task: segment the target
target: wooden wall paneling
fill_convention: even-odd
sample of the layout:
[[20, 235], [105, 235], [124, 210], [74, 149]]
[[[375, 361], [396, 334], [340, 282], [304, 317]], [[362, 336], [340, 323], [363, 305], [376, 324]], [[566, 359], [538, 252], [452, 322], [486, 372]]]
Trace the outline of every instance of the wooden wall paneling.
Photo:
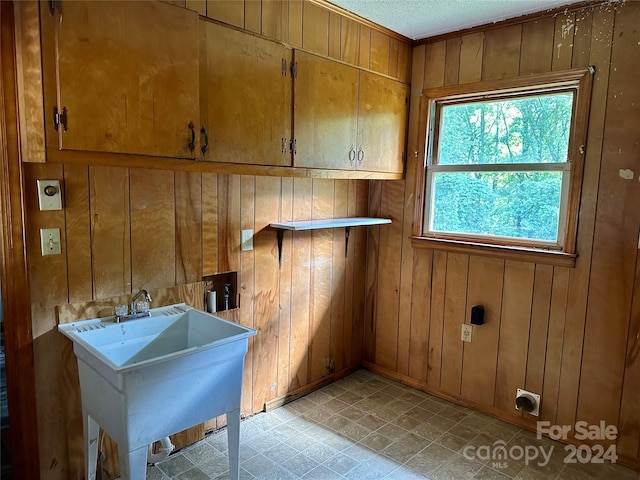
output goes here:
[[551, 296], [553, 279], [553, 267], [549, 265], [536, 265], [534, 279], [532, 299], [530, 324], [528, 333], [529, 343], [528, 347], [525, 385], [525, 389], [542, 395], [544, 380], [547, 342]]
[[[343, 370], [347, 364], [345, 356], [345, 326], [346, 320], [345, 316], [346, 280], [345, 270], [346, 266], [345, 249], [345, 228], [332, 229], [333, 239], [332, 274], [330, 296], [331, 300], [330, 329], [330, 373]], [[348, 181], [342, 180], [335, 180], [333, 218], [348, 218], [348, 204], [349, 186]]]
[[589, 286], [595, 219], [595, 213], [599, 180], [608, 85], [614, 12], [610, 9], [600, 9], [595, 17], [590, 13], [587, 17], [591, 21], [592, 16], [597, 29], [593, 31], [593, 45], [581, 45], [584, 39], [578, 41], [578, 35], [582, 29], [592, 32], [591, 25], [583, 25], [580, 20], [585, 14], [577, 14], [576, 38], [573, 52], [586, 50], [587, 58], [578, 61], [598, 66], [594, 77], [589, 125], [587, 149], [584, 161], [583, 185], [577, 236], [578, 257], [575, 268], [570, 271], [564, 347], [561, 370], [560, 387], [557, 411], [557, 419], [564, 424], [573, 424], [576, 415], [583, 350], [584, 332]]
[[[131, 245], [131, 259], [132, 293], [142, 288], [147, 289], [164, 287], [175, 285], [176, 272], [175, 268], [176, 240], [175, 191], [175, 181], [173, 172], [154, 170], [130, 169]], [[152, 225], [158, 233], [151, 238], [149, 232]]]
[[637, 247], [637, 236], [640, 229], [640, 218], [636, 206], [639, 200], [637, 182], [621, 178], [620, 169], [637, 168], [639, 155], [637, 140], [640, 134], [637, 122], [629, 122], [628, 118], [639, 118], [640, 100], [637, 89], [637, 79], [640, 74], [640, 62], [628, 60], [637, 55], [640, 32], [637, 27], [640, 17], [640, 5], [634, 2], [616, 6], [613, 37], [615, 41], [611, 55], [611, 65], [604, 132], [602, 162], [598, 194], [589, 297], [584, 338], [584, 347], [578, 404], [578, 417], [594, 423], [603, 419], [609, 424], [618, 421], [629, 322]]
[[341, 22], [343, 17], [335, 12], [329, 12], [329, 40], [328, 55], [333, 58], [340, 60], [341, 58]]
[[92, 298], [92, 271], [89, 193], [89, 171], [87, 166], [77, 165], [64, 165], [64, 195], [63, 208], [65, 215], [65, 223], [67, 243], [67, 262], [69, 289], [68, 302], [72, 303]]
[[194, 172], [175, 172], [175, 220], [176, 236], [175, 245], [176, 251], [175, 256], [176, 260], [175, 267], [175, 285], [200, 281], [203, 275], [202, 270], [203, 261], [202, 254], [203, 237], [202, 210], [202, 174]]
[[412, 64], [412, 53], [413, 47], [410, 45], [399, 41], [398, 52], [398, 76], [397, 74], [399, 80], [407, 83], [411, 81], [412, 71], [413, 71]]
[[244, 26], [244, 0], [206, 0], [206, 7], [207, 17], [241, 28]]
[[240, 266], [240, 202], [241, 198], [240, 193], [240, 175], [225, 175], [219, 174], [218, 179], [218, 259], [220, 272], [234, 271], [238, 271]]
[[376, 30], [371, 30], [370, 43], [370, 69], [376, 72], [389, 75], [390, 39], [388, 35]]
[[245, 0], [244, 5], [244, 29], [258, 34], [263, 33], [261, 32], [262, 18], [262, 0]]
[[218, 263], [218, 174], [205, 173], [201, 173], [202, 211], [202, 275], [208, 275], [219, 272]]
[[[410, 330], [410, 318], [407, 316], [399, 317], [399, 297], [403, 234], [403, 203], [397, 200], [404, 198], [404, 181], [382, 181], [380, 186], [381, 194], [381, 204], [380, 217], [391, 218], [392, 224], [380, 226], [377, 280], [375, 334], [375, 356], [377, 365], [392, 370], [397, 370], [398, 355], [406, 356], [408, 349], [408, 337]], [[408, 358], [403, 358], [405, 373], [408, 366]]]
[[[376, 346], [376, 334], [377, 306], [378, 302], [377, 293], [377, 283], [379, 279], [378, 268], [379, 262], [380, 240], [380, 226], [367, 227], [368, 233], [366, 262], [367, 260], [365, 300], [366, 299], [365, 311], [364, 334], [364, 346], [363, 359], [372, 363], [376, 362], [375, 354]], [[382, 182], [375, 181], [370, 183], [369, 196], [369, 215], [375, 217], [379, 217], [381, 212]]]
[[263, 410], [264, 404], [277, 396], [279, 328], [279, 279], [280, 275], [276, 235], [267, 225], [279, 219], [280, 206], [281, 179], [277, 177], [255, 177], [255, 220], [254, 227], [255, 277], [254, 312], [254, 328], [260, 333], [253, 338], [253, 408], [254, 412]]
[[[230, 248], [236, 251], [239, 258], [237, 294], [239, 294], [240, 318], [240, 323], [251, 328], [255, 328], [254, 318], [256, 305], [255, 301], [256, 257], [256, 250], [246, 251], [240, 251], [240, 242], [231, 242]], [[256, 177], [243, 175], [239, 177], [238, 191], [240, 195], [240, 207], [238, 219], [240, 223], [232, 230], [239, 231], [251, 228], [255, 232], [256, 191], [255, 189]], [[254, 414], [254, 387], [258, 387], [254, 382], [262, 382], [263, 378], [255, 378], [253, 370], [254, 364], [263, 352], [258, 350], [259, 344], [255, 337], [249, 339], [248, 346], [248, 351], [246, 355], [242, 390], [243, 394], [241, 412], [246, 415]], [[231, 195], [236, 190], [231, 189]], [[262, 410], [261, 405], [257, 411]], [[257, 334], [262, 336], [262, 331]]]
[[93, 299], [100, 299], [131, 292], [131, 260], [129, 178], [129, 170], [124, 168], [115, 168], [93, 166], [89, 168], [90, 182], [90, 204], [93, 287]]
[[482, 64], [484, 44], [484, 32], [477, 32], [461, 37], [460, 60], [459, 83], [470, 83], [480, 81], [482, 76]]
[[444, 85], [445, 62], [446, 56], [446, 41], [442, 41], [435, 43], [426, 45], [425, 55], [426, 60], [424, 65], [425, 69], [423, 87], [426, 88], [439, 87]]
[[482, 80], [487, 80], [508, 78], [512, 78], [518, 76], [520, 57], [522, 26], [521, 24], [518, 24], [485, 31], [484, 37]]
[[[55, 315], [59, 323], [62, 324], [92, 318], [100, 318], [113, 315], [113, 309], [116, 305], [126, 303], [131, 296], [130, 294], [122, 294], [116, 296], [87, 301], [87, 300], [71, 304], [62, 303], [55, 307]], [[204, 301], [204, 282], [194, 282], [186, 284], [157, 289], [150, 289], [149, 293], [153, 297], [157, 307], [160, 307], [177, 303], [183, 303], [201, 309]]]
[[[311, 252], [311, 231], [300, 231], [292, 235], [292, 251], [295, 252], [292, 259], [291, 327], [290, 355], [291, 359], [290, 390], [294, 390], [308, 384], [310, 326]], [[293, 220], [310, 220], [312, 213], [312, 179], [296, 178], [293, 181]]]
[[[333, 233], [331, 229], [312, 230], [311, 303], [309, 378], [312, 382], [322, 378], [331, 372], [330, 342], [331, 338], [331, 305], [332, 297], [331, 292], [332, 268], [331, 259], [333, 255]], [[335, 181], [327, 179], [313, 179], [312, 206], [312, 219], [320, 219], [333, 218], [334, 202]]]
[[[282, 263], [279, 270], [279, 304], [278, 362], [277, 397], [284, 397], [289, 390], [292, 365], [291, 353], [292, 321], [292, 311], [291, 307], [294, 287], [292, 283], [293, 279], [293, 232], [285, 232], [282, 247]], [[280, 221], [293, 221], [293, 178], [281, 178], [280, 208]], [[266, 233], [275, 237], [276, 233], [268, 228]]]
[[303, 0], [288, 0], [288, 43], [296, 47], [303, 47]]
[[566, 14], [555, 16], [555, 32], [553, 42], [553, 49], [554, 47], [552, 66], [552, 70], [557, 71], [570, 69], [572, 64], [574, 41], [574, 33], [576, 21], [575, 12], [567, 12]]
[[303, 39], [302, 46], [305, 50], [325, 56], [329, 54], [329, 11], [318, 5], [306, 0], [303, 7]]
[[358, 62], [359, 40], [360, 40], [359, 33], [360, 25], [353, 20], [343, 17], [341, 23], [341, 59], [350, 64], [356, 65]]
[[[444, 345], [444, 317], [447, 259], [448, 253], [441, 251], [433, 251], [433, 257], [431, 283], [431, 303], [428, 345], [427, 366], [427, 383], [434, 388], [440, 388], [442, 377], [442, 357]], [[454, 390], [459, 391], [459, 380], [457, 386]], [[420, 254], [416, 250], [416, 255]]]
[[587, 9], [576, 12], [572, 53], [572, 68], [578, 68], [589, 66], [590, 49], [592, 38], [592, 29], [594, 22], [593, 9]]
[[[40, 211], [38, 206], [37, 179], [56, 179], [60, 181], [61, 186], [64, 185], [63, 166], [58, 164], [24, 164], [24, 189], [25, 207], [29, 215], [27, 226], [27, 241], [28, 263], [30, 276], [31, 296], [32, 303], [38, 303], [43, 307], [51, 307], [68, 301], [68, 289], [65, 223], [65, 210], [49, 211]], [[41, 228], [59, 228], [61, 255], [41, 256], [40, 233]]]
[[[429, 362], [429, 352], [431, 311], [433, 263], [433, 251], [420, 249], [413, 251], [413, 278], [410, 302], [410, 329], [409, 344], [407, 349], [408, 359], [407, 375], [423, 382], [427, 382]], [[434, 342], [438, 340], [436, 333], [438, 329], [434, 327]]]
[[461, 326], [466, 320], [469, 261], [469, 255], [448, 253], [446, 257], [446, 275], [439, 277], [445, 281], [444, 292], [444, 308], [443, 317], [440, 383], [442, 390], [453, 395], [460, 395], [461, 387], [463, 363], [463, 346], [460, 336]]
[[262, 14], [261, 19], [262, 23], [261, 27], [263, 35], [276, 40], [284, 42], [288, 40], [289, 14], [289, 5], [288, 0], [270, 0], [262, 2]]
[[[353, 361], [354, 331], [356, 313], [354, 310], [354, 280], [356, 236], [356, 228], [350, 230], [350, 237], [347, 246], [347, 252], [344, 265], [344, 339], [343, 343], [344, 357], [344, 366], [348, 368], [354, 367]], [[353, 217], [357, 216], [357, 180], [349, 180], [347, 183], [347, 217]]]
[[522, 416], [513, 407], [517, 388], [524, 388], [526, 374], [531, 313], [534, 283], [535, 264], [510, 261], [505, 261], [504, 281], [499, 338], [498, 360], [496, 375], [495, 406], [516, 417]]
[[[367, 280], [368, 256], [369, 249], [367, 244], [369, 236], [370, 227], [365, 228], [355, 228], [354, 284], [353, 297], [353, 316], [352, 325], [353, 335], [351, 356], [352, 354], [352, 366], [357, 366], [362, 363], [364, 356], [364, 341], [366, 317], [366, 304], [367, 300], [366, 296]], [[367, 216], [369, 212], [369, 203], [370, 181], [358, 180], [356, 183], [356, 216]]]
[[206, 0], [186, 0], [185, 5], [186, 8], [197, 12], [202, 16], [206, 16], [206, 12], [207, 2]]
[[[566, 52], [570, 53], [570, 49], [569, 45], [561, 45], [558, 49], [554, 48], [554, 33], [556, 23], [554, 17], [545, 17], [540, 19], [527, 22], [522, 24], [521, 43], [519, 74], [523, 75], [539, 73], [545, 73], [551, 71], [552, 62], [558, 53], [562, 53], [564, 58]], [[515, 34], [511, 41], [516, 44]]]
[[370, 68], [370, 61], [371, 39], [371, 28], [360, 25], [359, 28], [359, 40], [358, 57], [357, 66], [365, 68]]
[[[403, 205], [403, 227], [401, 249], [399, 301], [399, 325], [406, 326], [405, 331], [399, 331], [399, 340], [398, 371], [406, 375], [410, 375], [412, 368], [411, 350], [416, 351], [417, 345], [413, 343], [414, 329], [425, 323], [419, 320], [417, 324], [413, 321], [413, 267], [415, 262], [414, 253], [409, 237], [413, 222], [413, 217], [410, 212], [414, 211], [414, 184], [417, 170], [422, 164], [418, 152], [418, 142], [419, 91], [423, 81], [425, 53], [425, 46], [420, 46], [414, 52], [414, 60], [416, 67], [413, 71], [411, 82], [410, 102], [405, 173]], [[424, 355], [424, 373], [423, 380], [426, 380], [426, 355]], [[424, 302], [424, 298], [416, 298], [416, 302]], [[392, 44], [398, 45], [398, 42], [392, 39]], [[391, 53], [389, 59], [393, 59]], [[417, 370], [414, 365], [413, 370]]]
[[555, 423], [559, 390], [559, 384], [565, 326], [567, 294], [568, 290], [569, 269], [564, 267], [554, 267], [549, 317], [543, 387], [541, 403], [541, 419]]
[[394, 38], [389, 38], [389, 48], [388, 63], [389, 61], [388, 75], [395, 78], [399, 77], [398, 73], [399, 55], [399, 41]]
[[640, 392], [640, 256], [637, 256], [636, 263], [633, 296], [625, 361], [625, 367], [619, 424], [619, 437], [617, 447], [617, 453], [635, 459], [640, 458], [640, 404], [638, 400], [638, 392]]
[[445, 64], [444, 85], [455, 85], [459, 83], [460, 58], [462, 38], [454, 38], [446, 40], [445, 55]]
[[44, 111], [42, 70], [41, 57], [41, 38], [39, 8], [39, 2], [33, 1], [22, 1], [14, 4], [15, 49], [16, 77], [18, 92], [18, 113], [20, 124], [20, 145], [23, 162], [45, 162], [45, 132], [43, 112]]
[[[76, 416], [68, 416], [64, 391], [60, 386], [73, 364], [62, 360], [64, 351], [67, 347], [55, 330], [56, 322], [54, 306], [60, 303], [67, 303], [68, 289], [64, 211], [48, 211], [40, 212], [38, 208], [36, 179], [59, 179], [63, 186], [63, 165], [41, 164], [23, 164], [24, 186], [24, 211], [28, 213], [25, 229], [25, 249], [28, 268], [32, 321], [31, 331], [34, 338], [7, 338], [7, 351], [13, 345], [18, 346], [33, 345], [34, 385], [36, 398], [49, 398], [61, 406], [56, 409], [42, 409], [38, 404], [37, 421], [41, 474], [46, 475], [61, 475], [71, 470], [75, 471], [77, 463], [69, 461], [69, 446], [76, 448], [74, 443], [68, 441], [66, 434], [72, 430]], [[43, 257], [40, 253], [40, 228], [60, 228], [61, 238], [61, 255]], [[12, 381], [10, 366], [9, 362], [7, 366], [8, 381]], [[20, 419], [20, 409], [15, 409], [13, 414]], [[20, 377], [13, 377], [13, 382], [22, 377], [23, 372], [18, 372]], [[10, 157], [11, 161], [17, 161], [17, 152], [15, 157]], [[69, 403], [73, 403], [73, 396], [69, 395]], [[22, 213], [14, 210], [11, 214]], [[10, 395], [9, 402], [15, 401]], [[5, 316], [11, 313], [5, 310]], [[8, 235], [12, 232], [4, 230]], [[31, 445], [25, 448], [35, 448]], [[7, 249], [6, 254], [12, 253]]]
[[[466, 315], [470, 315], [471, 308], [476, 305], [484, 305], [484, 325], [474, 328], [472, 342], [464, 344], [461, 394], [466, 398], [471, 398], [480, 403], [487, 405], [495, 405], [495, 394], [498, 350], [501, 321], [501, 314], [505, 267], [505, 261], [496, 259], [471, 256], [469, 260], [469, 267]], [[461, 327], [457, 325], [459, 333]]]

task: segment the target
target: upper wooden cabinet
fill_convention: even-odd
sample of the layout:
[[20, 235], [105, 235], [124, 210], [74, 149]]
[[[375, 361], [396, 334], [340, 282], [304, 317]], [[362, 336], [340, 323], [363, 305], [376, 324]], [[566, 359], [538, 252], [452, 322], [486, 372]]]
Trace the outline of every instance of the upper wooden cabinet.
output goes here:
[[291, 50], [283, 45], [206, 21], [201, 21], [201, 79], [200, 92], [201, 114], [208, 136], [208, 145], [203, 158], [210, 161], [261, 165], [291, 166], [290, 142], [291, 138], [291, 80], [290, 76]]
[[294, 166], [299, 167], [334, 169], [354, 169], [356, 164], [358, 95], [358, 81], [359, 69], [302, 51], [295, 50], [296, 76], [294, 87], [294, 135], [296, 142], [296, 151], [294, 157]]
[[396, 173], [402, 173], [408, 115], [408, 105], [409, 87], [401, 82], [305, 52], [296, 50], [295, 57], [297, 75], [294, 82], [294, 136], [296, 144], [294, 166], [299, 167]]
[[[198, 13], [161, 2], [97, 1], [55, 1], [56, 9], [52, 16], [47, 9], [50, 2], [42, 2], [43, 43], [54, 48], [53, 59], [44, 59], [45, 83], [52, 80], [51, 72], [47, 72], [47, 64], [54, 70], [55, 88], [45, 86], [45, 114], [48, 146], [65, 150], [124, 153], [183, 158], [194, 158], [197, 154], [198, 132], [200, 128], [199, 109], [199, 58]], [[65, 126], [54, 123], [54, 107], [58, 113], [57, 117]], [[52, 36], [46, 39], [45, 32]]]
[[358, 149], [356, 158], [357, 168], [362, 170], [380, 172], [403, 172], [408, 118], [408, 100], [410, 92], [407, 85], [379, 75], [364, 71], [360, 71], [360, 82], [358, 110]]

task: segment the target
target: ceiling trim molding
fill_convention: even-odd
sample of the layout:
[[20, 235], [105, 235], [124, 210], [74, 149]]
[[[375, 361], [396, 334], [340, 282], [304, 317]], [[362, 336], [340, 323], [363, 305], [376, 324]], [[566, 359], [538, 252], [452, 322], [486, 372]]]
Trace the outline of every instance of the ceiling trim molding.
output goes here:
[[403, 43], [413, 46], [415, 42], [413, 40], [385, 27], [345, 9], [326, 0], [308, 0], [308, 1], [340, 15], [344, 17], [348, 18], [368, 27], [376, 30], [402, 42]]
[[585, 8], [589, 8], [603, 4], [609, 4], [609, 0], [585, 0], [585, 1], [571, 4], [515, 17], [510, 18], [493, 23], [488, 23], [455, 31], [415, 40], [413, 44], [415, 46], [430, 44], [475, 33], [487, 31], [542, 18], [556, 15], [567, 12], [574, 12]]

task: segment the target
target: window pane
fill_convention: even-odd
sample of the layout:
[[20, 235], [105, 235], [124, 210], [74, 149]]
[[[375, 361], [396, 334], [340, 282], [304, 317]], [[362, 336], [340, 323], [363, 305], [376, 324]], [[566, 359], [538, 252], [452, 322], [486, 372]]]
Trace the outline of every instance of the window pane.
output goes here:
[[430, 231], [478, 235], [488, 235], [557, 242], [561, 196], [562, 172], [530, 172], [487, 172], [477, 173], [441, 172], [433, 173], [430, 219]]
[[571, 121], [573, 96], [572, 91], [554, 94], [485, 102], [479, 102], [451, 105], [444, 105], [441, 109], [441, 118], [438, 163], [443, 164], [539, 163], [561, 163], [567, 161], [568, 144]]

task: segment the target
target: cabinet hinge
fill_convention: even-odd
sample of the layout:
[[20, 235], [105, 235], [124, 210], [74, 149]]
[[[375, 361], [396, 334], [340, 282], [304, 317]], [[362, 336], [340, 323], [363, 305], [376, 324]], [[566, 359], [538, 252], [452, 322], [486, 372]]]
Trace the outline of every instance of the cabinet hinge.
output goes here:
[[290, 151], [294, 156], [296, 153], [296, 139], [292, 139], [289, 145]]
[[282, 154], [286, 154], [287, 152], [287, 142], [285, 137], [281, 138], [281, 152]]
[[56, 0], [49, 0], [48, 3], [48, 7], [50, 15], [54, 15], [55, 13], [56, 8], [57, 4]]
[[286, 77], [287, 75], [287, 60], [283, 58], [281, 62], [281, 72], [283, 77]]
[[59, 113], [57, 106], [54, 109], [54, 114], [53, 118], [54, 124], [54, 129], [57, 131], [61, 125], [62, 127], [62, 131], [67, 131], [67, 112], [66, 107], [62, 107], [62, 111]]
[[297, 62], [292, 62], [291, 67], [291, 75], [293, 79], [296, 79], [297, 77]]

